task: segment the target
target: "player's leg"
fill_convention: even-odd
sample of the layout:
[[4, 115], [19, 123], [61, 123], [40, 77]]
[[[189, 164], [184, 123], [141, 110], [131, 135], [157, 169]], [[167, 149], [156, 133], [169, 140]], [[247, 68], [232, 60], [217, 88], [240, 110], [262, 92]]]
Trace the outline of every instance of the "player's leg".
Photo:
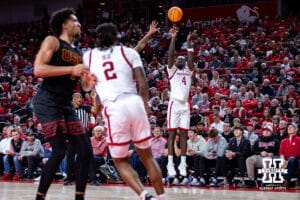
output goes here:
[[89, 169], [89, 164], [92, 154], [92, 150], [90, 142], [90, 140], [87, 134], [80, 134], [78, 135], [73, 135], [68, 137], [69, 140], [76, 153], [75, 170], [76, 187], [75, 200], [83, 200], [87, 182]]
[[186, 159], [187, 143], [187, 131], [185, 130], [179, 130], [180, 144], [181, 154], [180, 163], [178, 167], [178, 168], [180, 175], [184, 176], [185, 178], [187, 175], [187, 169], [186, 171], [187, 166]]
[[180, 117], [179, 128], [180, 126], [179, 132], [180, 142], [181, 156], [180, 163], [178, 167], [178, 168], [180, 175], [184, 176], [185, 178], [187, 175], [187, 169], [186, 171], [187, 165], [186, 161], [187, 143], [187, 133], [190, 127], [190, 114], [189, 103], [187, 102], [185, 103], [180, 105], [181, 110], [184, 110]]
[[40, 181], [36, 198], [36, 200], [40, 200], [45, 199], [45, 196], [54, 178], [56, 172], [60, 163], [64, 157], [65, 155], [66, 149], [66, 145], [65, 140], [66, 142], [65, 134], [64, 134], [60, 132], [55, 135], [55, 136], [48, 139], [49, 142], [52, 148], [52, 151], [51, 156], [44, 166], [41, 175]]

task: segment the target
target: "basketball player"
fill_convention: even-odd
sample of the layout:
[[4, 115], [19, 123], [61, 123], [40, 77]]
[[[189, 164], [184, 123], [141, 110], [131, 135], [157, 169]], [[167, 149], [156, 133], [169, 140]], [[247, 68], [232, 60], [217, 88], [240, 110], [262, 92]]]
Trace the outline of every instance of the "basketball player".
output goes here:
[[46, 37], [42, 43], [34, 63], [34, 72], [37, 77], [43, 77], [44, 79], [33, 102], [35, 114], [42, 124], [45, 138], [48, 140], [52, 147], [53, 151], [51, 156], [43, 169], [36, 197], [36, 200], [40, 200], [44, 199], [54, 177], [56, 171], [58, 167], [65, 155], [66, 149], [66, 140], [69, 141], [76, 151], [77, 156], [75, 170], [76, 187], [75, 200], [83, 200], [86, 187], [87, 177], [89, 169], [87, 163], [89, 163], [92, 153], [90, 142], [82, 123], [71, 106], [72, 95], [80, 76], [89, 72], [88, 68], [84, 67], [82, 63], [82, 56], [79, 51], [74, 45], [76, 38], [80, 36], [81, 30], [81, 25], [78, 20], [73, 9], [65, 8], [53, 13], [50, 20], [50, 27], [54, 35]]
[[179, 131], [180, 138], [181, 160], [178, 168], [180, 176], [186, 177], [187, 175], [186, 167], [187, 167], [186, 161], [187, 141], [187, 132], [189, 128], [190, 124], [190, 107], [188, 102], [188, 98], [191, 84], [191, 77], [193, 73], [194, 68], [193, 57], [193, 49], [191, 46], [191, 41], [192, 35], [197, 33], [195, 31], [187, 36], [187, 64], [184, 56], [179, 56], [175, 60], [175, 42], [178, 30], [176, 26], [170, 29], [171, 40], [168, 52], [168, 66], [167, 70], [169, 78], [171, 88], [170, 95], [170, 99], [168, 107], [167, 118], [168, 121], [167, 126], [169, 131], [168, 146], [168, 161], [167, 168], [169, 177], [174, 177], [176, 173], [173, 160], [174, 150], [174, 142], [177, 131]]
[[[92, 75], [87, 75], [82, 77], [83, 89], [87, 91], [93, 88], [96, 80], [95, 88], [100, 98], [103, 109], [103, 114], [108, 135], [107, 141], [111, 155], [118, 170], [124, 181], [139, 195], [141, 200], [164, 200], [165, 198], [161, 172], [151, 154], [150, 141], [151, 137], [150, 128], [147, 115], [148, 107], [148, 88], [140, 57], [138, 53], [134, 50], [126, 47], [117, 45], [117, 29], [115, 25], [111, 23], [105, 23], [97, 27], [96, 32], [99, 43], [97, 48], [85, 53], [83, 57], [84, 63], [89, 65], [91, 73], [95, 76], [93, 81]], [[133, 142], [140, 157], [149, 174], [153, 186], [158, 196], [157, 199], [147, 192], [140, 181], [137, 174], [131, 167], [128, 161], [128, 149], [131, 141]], [[136, 84], [137, 82], [139, 94], [137, 92]]]

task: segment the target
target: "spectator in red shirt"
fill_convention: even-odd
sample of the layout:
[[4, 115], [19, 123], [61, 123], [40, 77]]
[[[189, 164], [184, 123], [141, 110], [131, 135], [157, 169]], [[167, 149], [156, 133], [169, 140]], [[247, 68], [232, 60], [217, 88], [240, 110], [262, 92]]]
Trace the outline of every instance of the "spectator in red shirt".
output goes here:
[[259, 124], [263, 126], [263, 124], [270, 122], [272, 122], [272, 117], [269, 109], [267, 108], [265, 108], [263, 112], [263, 116], [260, 118], [259, 123]]
[[218, 93], [216, 93], [215, 96], [214, 100], [213, 100], [210, 102], [209, 107], [211, 109], [215, 106], [219, 106], [221, 102], [221, 95]]
[[243, 107], [242, 106], [241, 101], [239, 100], [237, 101], [236, 102], [236, 106], [233, 110], [233, 115], [238, 118], [242, 119], [246, 118], [247, 112], [245, 108]]
[[264, 108], [271, 108], [271, 103], [270, 96], [267, 94], [265, 94], [263, 98], [263, 102]]
[[227, 107], [233, 108], [232, 109], [236, 107], [236, 101], [240, 100], [238, 98], [238, 93], [236, 92], [234, 92], [231, 97], [231, 98], [227, 100]]
[[220, 87], [217, 91], [217, 93], [221, 94], [223, 96], [229, 97], [230, 93], [229, 85], [227, 81], [222, 82], [224, 83], [220, 83]]
[[288, 94], [287, 95], [288, 99], [293, 98], [294, 99], [298, 99], [299, 95], [296, 91], [295, 88], [295, 86], [291, 85], [289, 85]]
[[251, 114], [251, 116], [259, 118], [261, 118], [263, 114], [264, 108], [262, 101], [258, 101], [257, 104], [257, 106], [256, 106]]
[[250, 64], [247, 59], [248, 58], [244, 57], [239, 61], [238, 61], [236, 65], [236, 69], [241, 70], [251, 69], [250, 68]]
[[[298, 127], [296, 123], [289, 123], [287, 127], [288, 135], [289, 136], [281, 141], [279, 153], [281, 158], [285, 159], [284, 167], [288, 169], [287, 174], [284, 174], [285, 181], [285, 185], [288, 189], [290, 186], [290, 182], [291, 178], [295, 177], [296, 170], [300, 171], [300, 137], [298, 136], [297, 135]], [[298, 176], [298, 186], [300, 182], [300, 181]]]
[[100, 182], [97, 176], [96, 175], [96, 170], [97, 166], [101, 166], [100, 165], [105, 163], [105, 161], [104, 157], [106, 156], [107, 152], [107, 148], [108, 144], [106, 142], [105, 135], [106, 135], [104, 127], [100, 126], [95, 126], [92, 132], [93, 133], [93, 137], [90, 138], [92, 146], [93, 154], [93, 158], [91, 159], [89, 177], [90, 175], [91, 184], [97, 186], [98, 186]]
[[242, 106], [248, 111], [252, 111], [256, 108], [258, 103], [256, 99], [254, 97], [254, 93], [251, 91], [249, 91], [248, 94], [248, 98], [243, 101], [242, 102]]
[[276, 74], [276, 72], [274, 68], [270, 68], [270, 70], [269, 74], [264, 76], [264, 77], [262, 78], [267, 79], [270, 81], [270, 84], [276, 83], [278, 78]]

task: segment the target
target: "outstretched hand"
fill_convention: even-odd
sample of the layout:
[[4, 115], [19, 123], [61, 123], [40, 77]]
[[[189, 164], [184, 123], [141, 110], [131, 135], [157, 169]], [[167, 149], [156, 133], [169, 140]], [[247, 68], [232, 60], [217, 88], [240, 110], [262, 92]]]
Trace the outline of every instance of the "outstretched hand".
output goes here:
[[175, 38], [176, 37], [179, 30], [176, 26], [174, 26], [170, 29], [169, 33], [170, 33], [172, 38]]
[[71, 75], [74, 76], [79, 76], [77, 77], [84, 75], [82, 74], [87, 74], [89, 73], [89, 69], [85, 66], [83, 64], [79, 64], [75, 66], [72, 68], [72, 70]]
[[187, 41], [191, 41], [191, 39], [196, 38], [198, 36], [197, 31], [197, 30], [192, 31], [194, 32], [189, 32], [188, 36], [187, 37]]
[[155, 20], [151, 22], [150, 27], [148, 33], [152, 35], [153, 34], [160, 31], [158, 27], [157, 29], [158, 22]]

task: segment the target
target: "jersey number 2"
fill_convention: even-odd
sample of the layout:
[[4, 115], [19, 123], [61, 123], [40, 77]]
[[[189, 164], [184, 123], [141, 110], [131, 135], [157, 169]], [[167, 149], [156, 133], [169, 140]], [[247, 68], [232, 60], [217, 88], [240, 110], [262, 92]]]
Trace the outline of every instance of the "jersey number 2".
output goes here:
[[107, 80], [115, 79], [117, 78], [117, 74], [113, 72], [114, 68], [113, 62], [109, 61], [108, 62], [104, 62], [103, 65], [104, 69], [105, 67], [104, 72], [105, 76]]

